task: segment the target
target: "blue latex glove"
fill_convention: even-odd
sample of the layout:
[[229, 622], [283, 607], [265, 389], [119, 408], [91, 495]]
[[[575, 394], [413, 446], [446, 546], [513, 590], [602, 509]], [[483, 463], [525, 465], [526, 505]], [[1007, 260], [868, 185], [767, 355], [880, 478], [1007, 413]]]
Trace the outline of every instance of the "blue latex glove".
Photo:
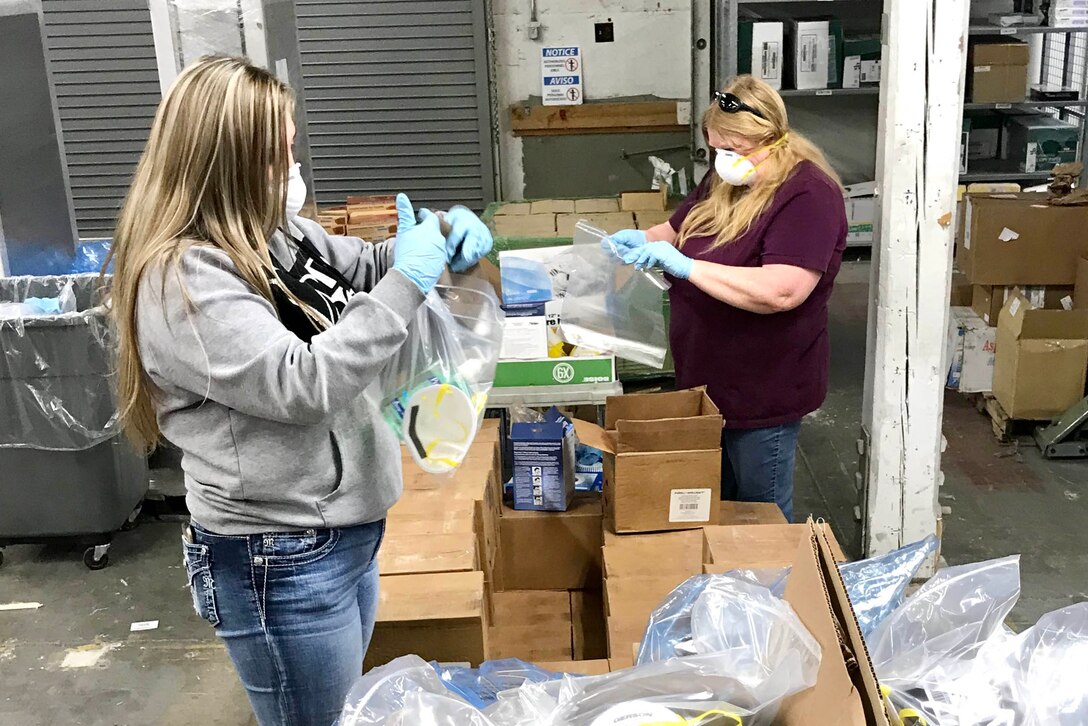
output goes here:
[[394, 263], [393, 268], [399, 271], [411, 280], [425, 295], [434, 287], [445, 268], [447, 258], [446, 251], [446, 242], [440, 230], [439, 217], [428, 210], [420, 210], [418, 223], [414, 209], [408, 197], [402, 193], [397, 195], [396, 202], [398, 218], [398, 228], [394, 250]]
[[453, 272], [464, 272], [477, 263], [492, 250], [493, 238], [490, 230], [471, 210], [462, 206], [455, 206], [446, 213], [445, 218], [451, 229], [446, 238], [447, 258]]
[[634, 265], [637, 269], [642, 270], [653, 267], [659, 267], [672, 276], [686, 280], [690, 276], [694, 260], [681, 253], [677, 248], [667, 242], [659, 241], [648, 243], [627, 253], [623, 258], [624, 263]]
[[640, 230], [631, 229], [620, 231], [602, 240], [602, 247], [606, 252], [610, 252], [622, 259], [626, 254], [642, 247], [648, 243], [645, 232]]

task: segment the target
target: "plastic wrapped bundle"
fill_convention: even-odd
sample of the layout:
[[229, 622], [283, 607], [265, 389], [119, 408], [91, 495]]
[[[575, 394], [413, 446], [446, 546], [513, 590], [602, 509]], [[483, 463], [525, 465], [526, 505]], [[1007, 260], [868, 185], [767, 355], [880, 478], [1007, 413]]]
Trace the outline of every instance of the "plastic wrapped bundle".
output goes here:
[[450, 473], [460, 465], [479, 427], [488, 392], [493, 384], [501, 343], [503, 315], [494, 291], [484, 283], [470, 287], [465, 283], [459, 286], [438, 286], [428, 294], [409, 330], [408, 338], [380, 374], [378, 384], [383, 416], [405, 443], [412, 456], [426, 472], [437, 474]]

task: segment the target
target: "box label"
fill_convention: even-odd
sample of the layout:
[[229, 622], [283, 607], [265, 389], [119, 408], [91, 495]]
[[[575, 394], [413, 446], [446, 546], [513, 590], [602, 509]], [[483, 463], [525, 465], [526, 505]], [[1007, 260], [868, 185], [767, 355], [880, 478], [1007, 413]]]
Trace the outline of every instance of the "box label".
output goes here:
[[580, 46], [542, 48], [541, 55], [542, 93], [544, 105], [580, 105], [583, 101], [583, 73]]
[[558, 358], [529, 361], [506, 361], [500, 360], [496, 368], [494, 387], [546, 386], [597, 383], [609, 383], [615, 380], [614, 359], [610, 357], [587, 358]]
[[673, 489], [671, 493], [669, 523], [696, 522], [705, 522], [710, 520], [712, 489]]
[[815, 73], [817, 69], [817, 62], [818, 36], [814, 34], [806, 34], [801, 36], [801, 41], [799, 45], [799, 71], [803, 73]]
[[1024, 171], [1027, 173], [1033, 173], [1037, 171], [1038, 157], [1038, 151], [1039, 145], [1035, 142], [1028, 142], [1026, 150], [1026, 154], [1024, 166]]
[[777, 42], [765, 42], [762, 44], [761, 63], [761, 78], [765, 80], [774, 80], [779, 78], [780, 74], [780, 44]]
[[991, 72], [991, 66], [975, 66], [973, 70], [976, 73], [986, 73]]

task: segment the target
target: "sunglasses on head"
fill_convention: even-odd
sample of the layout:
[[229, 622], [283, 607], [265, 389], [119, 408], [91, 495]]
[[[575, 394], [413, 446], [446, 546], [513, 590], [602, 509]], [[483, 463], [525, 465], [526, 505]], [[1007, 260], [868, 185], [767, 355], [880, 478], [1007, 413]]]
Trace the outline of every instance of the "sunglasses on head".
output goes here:
[[740, 112], [747, 112], [752, 114], [761, 119], [766, 120], [766, 117], [758, 110], [746, 104], [738, 98], [735, 94], [728, 92], [714, 91], [714, 98], [717, 102], [719, 107], [723, 112], [733, 114]]

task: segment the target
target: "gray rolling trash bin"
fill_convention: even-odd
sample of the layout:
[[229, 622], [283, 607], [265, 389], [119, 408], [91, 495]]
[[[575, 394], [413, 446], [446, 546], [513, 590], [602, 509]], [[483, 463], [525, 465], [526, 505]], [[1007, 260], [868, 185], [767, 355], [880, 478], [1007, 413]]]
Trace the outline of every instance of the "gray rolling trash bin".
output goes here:
[[[119, 427], [112, 378], [113, 336], [98, 294], [100, 278], [95, 274], [73, 276], [0, 278], [0, 563], [3, 546], [66, 539], [85, 545], [84, 563], [93, 570], [106, 567], [112, 534], [134, 521], [148, 488], [147, 458], [124, 438]], [[63, 311], [59, 314], [40, 314], [41, 304], [27, 305], [28, 298], [58, 299]]]

